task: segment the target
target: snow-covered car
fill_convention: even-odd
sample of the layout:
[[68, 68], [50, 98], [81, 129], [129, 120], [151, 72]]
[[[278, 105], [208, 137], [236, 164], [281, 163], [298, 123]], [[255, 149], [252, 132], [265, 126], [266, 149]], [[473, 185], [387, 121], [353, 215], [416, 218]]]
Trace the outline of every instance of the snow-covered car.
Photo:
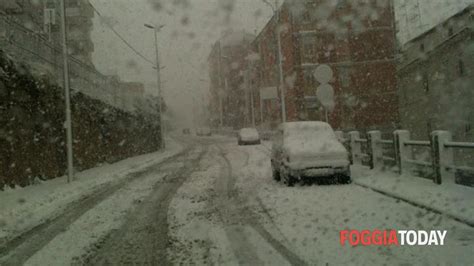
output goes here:
[[243, 128], [239, 131], [238, 136], [238, 145], [257, 145], [261, 143], [260, 137], [258, 131], [254, 128]]
[[211, 129], [208, 127], [200, 127], [202, 128], [197, 128], [196, 131], [196, 135], [199, 136], [211, 136], [212, 134]]
[[346, 149], [338, 140], [333, 130], [329, 124], [322, 122], [289, 122], [281, 124], [273, 140], [271, 156], [271, 162], [273, 174], [273, 178], [278, 181], [281, 180], [289, 186], [293, 186], [295, 182], [303, 180], [314, 181], [333, 180], [340, 183], [351, 183], [349, 155]]

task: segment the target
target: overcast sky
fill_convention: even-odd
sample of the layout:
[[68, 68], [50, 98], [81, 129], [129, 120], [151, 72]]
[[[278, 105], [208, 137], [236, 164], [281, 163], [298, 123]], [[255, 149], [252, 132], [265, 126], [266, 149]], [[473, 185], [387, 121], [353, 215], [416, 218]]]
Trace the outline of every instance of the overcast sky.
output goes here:
[[[244, 29], [252, 33], [262, 28], [273, 14], [270, 8], [259, 0], [147, 0], [91, 0], [93, 4], [101, 14], [103, 18], [95, 17], [92, 37], [95, 45], [94, 62], [99, 71], [108, 74], [118, 74], [123, 80], [144, 82], [149, 93], [156, 93], [156, 72], [151, 65], [137, 56], [116, 37], [104, 23], [110, 24], [138, 50], [154, 62], [155, 56], [153, 31], [144, 27], [144, 23], [166, 25], [159, 34], [159, 49], [161, 64], [166, 68], [162, 70], [163, 89], [166, 101], [176, 112], [188, 113], [192, 112], [192, 98], [196, 97], [207, 100], [209, 87], [207, 57], [210, 51], [211, 46], [225, 30], [232, 29], [239, 30]], [[192, 119], [188, 115], [188, 123]]]

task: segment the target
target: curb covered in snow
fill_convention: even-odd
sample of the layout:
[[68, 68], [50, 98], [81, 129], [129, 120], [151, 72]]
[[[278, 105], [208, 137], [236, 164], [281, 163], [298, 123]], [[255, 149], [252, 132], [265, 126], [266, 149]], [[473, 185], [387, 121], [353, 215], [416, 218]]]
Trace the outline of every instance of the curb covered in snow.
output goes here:
[[68, 184], [64, 176], [44, 182], [40, 184], [16, 189], [9, 189], [0, 193], [0, 229], [0, 247], [5, 243], [39, 225], [60, 214], [68, 204], [78, 200], [92, 193], [101, 187], [111, 184], [115, 181], [123, 179], [131, 173], [135, 172], [154, 164], [159, 163], [181, 152], [185, 147], [173, 140], [172, 140], [165, 150], [126, 159], [113, 164], [108, 164], [98, 167], [86, 170], [77, 174], [78, 179]]
[[360, 167], [356, 167], [355, 176], [352, 183], [410, 204], [448, 217], [474, 228], [474, 208], [471, 203], [474, 202], [474, 192], [472, 188], [454, 184], [450, 185], [437, 185], [428, 180], [419, 177], [411, 176], [409, 177], [405, 176], [401, 177], [391, 173], [373, 171]]

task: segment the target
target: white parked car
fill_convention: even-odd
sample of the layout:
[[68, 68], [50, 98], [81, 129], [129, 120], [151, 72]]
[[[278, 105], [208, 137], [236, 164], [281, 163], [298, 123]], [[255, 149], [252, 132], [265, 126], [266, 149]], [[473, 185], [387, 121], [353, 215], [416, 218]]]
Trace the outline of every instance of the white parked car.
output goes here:
[[289, 186], [293, 186], [295, 182], [303, 180], [314, 181], [333, 180], [342, 183], [351, 183], [349, 155], [346, 149], [338, 140], [333, 130], [329, 124], [322, 122], [289, 122], [281, 124], [273, 141], [271, 157], [271, 162], [274, 179], [278, 181], [282, 180]]
[[244, 128], [240, 130], [238, 134], [238, 145], [257, 145], [261, 143], [260, 137], [258, 131], [254, 128]]

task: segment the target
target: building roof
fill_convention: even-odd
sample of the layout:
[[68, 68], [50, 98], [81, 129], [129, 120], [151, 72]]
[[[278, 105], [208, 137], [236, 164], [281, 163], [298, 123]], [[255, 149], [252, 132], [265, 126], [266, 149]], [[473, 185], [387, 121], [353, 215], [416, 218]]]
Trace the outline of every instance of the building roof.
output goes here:
[[471, 4], [463, 9], [457, 13], [451, 16], [442, 22], [425, 31], [425, 32], [421, 34], [407, 42], [404, 46], [408, 46], [411, 44], [415, 43], [420, 40], [425, 38], [428, 35], [434, 32], [438, 28], [442, 25], [445, 25], [449, 23], [452, 19], [463, 15], [467, 13], [472, 12], [474, 11], [474, 4]]
[[224, 35], [220, 40], [221, 44], [223, 47], [230, 46], [236, 46], [242, 44], [242, 42], [251, 42], [255, 39], [255, 35], [248, 33], [243, 30], [239, 30], [241, 31], [234, 31]]

